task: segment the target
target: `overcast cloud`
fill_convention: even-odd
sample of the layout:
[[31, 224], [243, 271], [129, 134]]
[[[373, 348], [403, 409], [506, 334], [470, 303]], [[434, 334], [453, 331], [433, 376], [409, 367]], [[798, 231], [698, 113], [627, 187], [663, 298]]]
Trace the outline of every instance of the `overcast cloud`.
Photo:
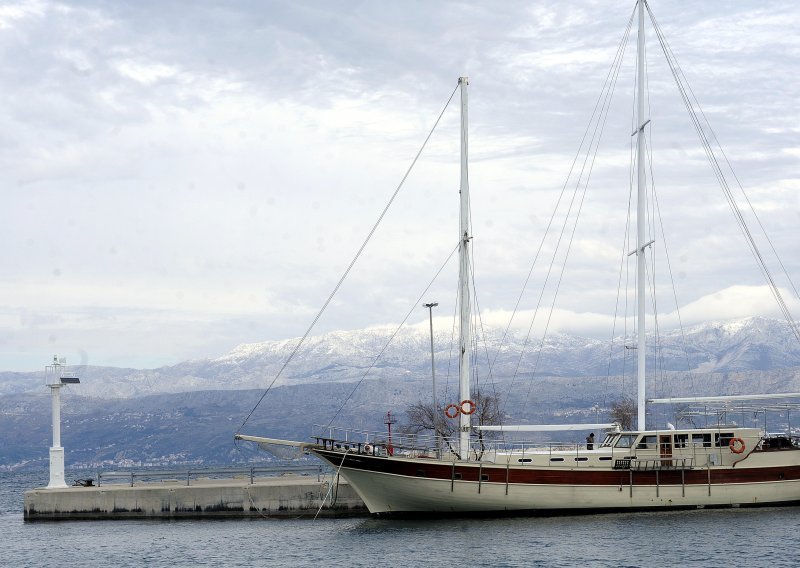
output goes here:
[[[36, 370], [57, 353], [75, 363], [143, 367], [216, 356], [241, 343], [301, 336], [387, 202], [461, 74], [470, 77], [470, 170], [477, 294], [488, 323], [504, 325], [522, 286], [633, 7], [633, 2], [135, 2], [42, 2], [0, 3], [0, 166], [3, 172], [0, 214], [0, 370]], [[800, 221], [799, 6], [784, 2], [695, 3], [652, 0], [651, 6], [728, 156], [793, 280], [800, 281], [797, 226]], [[654, 173], [683, 323], [778, 313], [706, 162], [654, 41], [648, 46]], [[458, 193], [458, 106], [454, 103], [375, 237], [317, 328], [317, 332], [398, 323], [456, 244]], [[551, 326], [562, 331], [607, 337], [615, 310], [627, 210], [634, 45], [630, 47], [581, 216]], [[437, 325], [451, 325], [456, 266], [452, 261], [425, 299], [439, 301]], [[678, 322], [671, 287], [659, 295], [658, 309], [666, 325]], [[538, 267], [520, 308], [532, 314], [546, 268]], [[800, 312], [784, 277], [778, 278], [791, 307]], [[670, 282], [664, 259], [656, 263], [656, 276]], [[655, 237], [657, 254], [664, 252], [660, 231]], [[420, 307], [410, 321], [419, 322], [427, 315]]]

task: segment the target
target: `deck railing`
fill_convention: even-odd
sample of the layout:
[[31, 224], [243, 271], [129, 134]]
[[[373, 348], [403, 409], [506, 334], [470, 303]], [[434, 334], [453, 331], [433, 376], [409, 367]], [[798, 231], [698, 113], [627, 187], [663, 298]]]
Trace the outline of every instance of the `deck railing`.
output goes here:
[[[454, 437], [439, 437], [438, 453], [436, 437], [430, 434], [416, 434], [377, 432], [364, 430], [315, 425], [316, 434], [311, 437], [315, 442], [326, 448], [378, 455], [406, 455], [412, 457], [428, 457], [457, 458], [459, 441]], [[515, 441], [511, 442], [500, 440], [473, 438], [470, 450], [471, 457], [487, 459], [492, 455], [508, 453], [522, 454], [565, 452], [575, 452], [576, 456], [584, 455], [590, 452], [586, 443]], [[631, 448], [621, 449], [617, 447], [616, 454], [631, 453]], [[600, 448], [601, 443], [595, 442], [592, 449]]]
[[[678, 469], [685, 470], [700, 467], [723, 465], [734, 457], [725, 445], [702, 445], [693, 443], [675, 444], [662, 451], [659, 444], [649, 444], [645, 447], [617, 447], [603, 446], [602, 441], [594, 443], [590, 450], [585, 443], [514, 441], [473, 439], [469, 458], [491, 463], [507, 463], [512, 456], [516, 460], [514, 465], [527, 465], [577, 466], [609, 462], [616, 469], [655, 470]], [[454, 438], [440, 438], [438, 453], [435, 438], [432, 434], [417, 434], [374, 432], [363, 430], [316, 426], [317, 434], [311, 437], [325, 448], [368, 454], [449, 459], [458, 459], [458, 440]]]

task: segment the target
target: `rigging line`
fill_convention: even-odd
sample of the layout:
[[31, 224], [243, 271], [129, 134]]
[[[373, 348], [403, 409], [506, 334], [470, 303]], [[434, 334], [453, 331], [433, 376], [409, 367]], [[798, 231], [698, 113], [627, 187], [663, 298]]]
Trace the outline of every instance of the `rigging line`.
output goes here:
[[[610, 108], [610, 99], [613, 98], [613, 94], [616, 84], [617, 74], [613, 83], [609, 93], [608, 104], [605, 108], [605, 115], [602, 115], [602, 124], [598, 124], [599, 128], [594, 153], [590, 162], [588, 171], [583, 185], [583, 189], [576, 213], [571, 233], [566, 248], [564, 259], [554, 293], [544, 331], [538, 352], [532, 375], [536, 374], [541, 356], [542, 351], [547, 334], [562, 281], [565, 273], [571, 247], [573, 243], [578, 223], [589, 185], [597, 155], [608, 116], [608, 112]], [[526, 405], [529, 398], [533, 381], [531, 381], [526, 396]], [[583, 169], [580, 176], [583, 177]], [[584, 162], [584, 169], [586, 166], [586, 162]]]
[[458, 84], [449, 97], [421, 146], [389, 200], [352, 260], [342, 275], [332, 291], [302, 337], [298, 342], [264, 392], [237, 431], [241, 431], [286, 368], [293, 359], [347, 277], [369, 242], [400, 191], [437, 127], [459, 86]]
[[[658, 393], [659, 379], [663, 390], [664, 379], [663, 368], [663, 353], [661, 349], [661, 340], [658, 316], [656, 289], [656, 263], [655, 244], [653, 243], [649, 248], [651, 270], [648, 270], [646, 251], [641, 251], [645, 264], [646, 281], [649, 289], [653, 314], [653, 328], [654, 332], [653, 341], [653, 384], [654, 392]], [[650, 197], [655, 191], [653, 172], [653, 164], [652, 155], [647, 144], [647, 139], [643, 131], [645, 150], [650, 171], [650, 178], [651, 184], [648, 189], [646, 178], [645, 182], [645, 198], [646, 224], [650, 239], [655, 239], [657, 235], [655, 224], [655, 206], [653, 201]], [[648, 98], [649, 105], [649, 92], [646, 91]], [[645, 80], [647, 85], [647, 76]]]
[[[588, 184], [591, 173], [591, 168], [587, 177], [575, 217], [571, 234], [568, 243], [564, 259], [556, 286], [540, 344], [532, 373], [532, 378], [536, 374], [541, 357], [542, 352], [554, 310], [555, 305], [562, 280], [565, 273], [566, 266], [582, 208], [588, 188]], [[526, 394], [526, 406], [528, 402], [533, 383], [533, 379], [529, 383], [528, 390]], [[594, 158], [591, 165], [594, 166]], [[594, 155], [596, 158], [596, 150]]]
[[[609, 351], [608, 364], [605, 389], [603, 400], [603, 407], [607, 402], [613, 355], [614, 341], [616, 330], [617, 317], [619, 312], [619, 307], [622, 284], [622, 277], [628, 250], [628, 233], [630, 229], [631, 208], [632, 200], [632, 183], [629, 188], [629, 195], [627, 212], [626, 227], [623, 236], [623, 241], [620, 262], [617, 293], [616, 297], [614, 314]], [[623, 378], [624, 376], [624, 351], [623, 352]], [[623, 349], [624, 349], [625, 335], [623, 335]], [[623, 384], [623, 395], [624, 393], [624, 382]]]
[[[714, 130], [709, 125], [709, 129], [725, 161], [750, 209], [770, 247], [796, 297], [800, 300], [800, 294], [797, 289], [786, 268], [776, 250], [773, 243], [761, 221], [744, 188], [717, 137]], [[698, 107], [704, 119], [708, 122], [702, 109], [698, 102]]]
[[[621, 387], [622, 397], [626, 398], [625, 389], [627, 367], [629, 360], [629, 354], [627, 349], [629, 318], [629, 309], [630, 271], [631, 259], [627, 253], [634, 247], [631, 242], [632, 238], [632, 208], [637, 155], [634, 137], [630, 138], [629, 163], [629, 195], [625, 235], [623, 241], [623, 253], [625, 264], [625, 287], [623, 317], [623, 347], [622, 358]], [[636, 118], [638, 113], [635, 95], [631, 100], [631, 132], [636, 132]], [[634, 73], [632, 93], [637, 93], [638, 73]], [[636, 333], [634, 328], [631, 333]]]
[[[567, 264], [582, 209], [588, 189], [598, 152], [602, 139], [618, 77], [618, 73], [614, 78], [607, 95], [607, 103], [604, 107], [605, 113], [600, 115], [593, 136], [593, 141], [596, 133], [597, 139], [587, 173], [583, 185], [583, 189], [576, 213], [574, 222], [565, 253], [563, 262], [553, 296], [548, 316], [532, 374], [536, 374], [547, 334]], [[576, 194], [573, 194], [573, 200], [580, 187], [580, 180], [586, 167], [589, 156], [587, 153], [576, 188]], [[533, 381], [531, 381], [526, 396], [526, 404], [529, 398]], [[562, 230], [566, 228], [566, 219]]]
[[[800, 299], [800, 294], [797, 289], [775, 248], [771, 239], [761, 221], [732, 165], [707, 117], [700, 104], [673, 52], [665, 37], [663, 42], [667, 47], [684, 80], [687, 89], [709, 129], [714, 140], [737, 184], [770, 247], [776, 259], [780, 265], [783, 271], [785, 276], [796, 296]], [[655, 19], [651, 12], [651, 18], [655, 26]]]
[[[686, 89], [691, 90], [682, 70], [664, 37], [654, 20], [652, 20], [674, 78], [702, 144], [708, 160], [718, 180], [733, 213], [755, 260], [767, 282], [773, 295], [796, 338], [800, 341], [800, 329], [791, 314], [786, 303], [771, 274], [739, 207], [732, 193], [719, 163], [692, 104]], [[707, 128], [713, 133], [712, 127], [703, 113]], [[684, 86], [681, 78], [682, 77], [687, 86]]]
[[[488, 367], [488, 379], [491, 386], [494, 397], [499, 411], [499, 398], [491, 366], [489, 367], [490, 359], [487, 340], [478, 299], [477, 288], [475, 282], [474, 269], [471, 274], [473, 283], [473, 287], [474, 303], [479, 327], [483, 341], [483, 345], [486, 358], [486, 362]], [[476, 376], [476, 388], [478, 384], [477, 375], [477, 348], [476, 350], [476, 358], [475, 362]], [[502, 414], [498, 412], [499, 424], [503, 425]], [[505, 443], [505, 433], [501, 430], [500, 438]], [[473, 269], [474, 267], [474, 257], [473, 259]], [[474, 251], [474, 246], [471, 251]]]
[[[474, 251], [475, 247], [473, 242], [473, 246], [468, 249], [468, 260], [467, 258], [468, 269], [467, 273], [472, 281], [472, 297], [471, 308], [474, 307], [478, 318], [480, 320], [479, 306], [477, 299], [477, 286], [475, 280], [475, 256]], [[477, 354], [479, 341], [477, 322], [472, 326], [473, 332], [472, 339], [473, 355], [473, 372], [475, 380], [476, 389], [479, 389], [478, 358]], [[467, 201], [469, 228], [473, 227], [471, 200]], [[486, 338], [483, 332], [482, 324], [480, 327], [481, 335], [487, 355], [487, 366], [488, 364], [488, 349], [486, 346]], [[493, 379], [490, 370], [487, 378], [491, 381]]]
[[461, 244], [460, 240], [459, 243], [450, 253], [444, 262], [413, 304], [403, 319], [394, 331], [383, 347], [359, 380], [345, 399], [329, 422], [327, 427], [331, 427], [332, 423], [339, 415], [347, 403], [380, 359], [393, 340], [415, 309], [417, 309], [425, 295], [437, 279]]
[[[650, 248], [650, 263], [652, 267], [652, 273], [649, 285], [651, 293], [651, 301], [653, 312], [654, 343], [653, 348], [653, 383], [654, 391], [658, 393], [659, 378], [662, 393], [664, 389], [664, 363], [658, 314], [656, 288], [657, 276], [657, 269], [655, 249], [655, 243]], [[653, 172], [653, 164], [652, 153], [648, 151], [648, 136], [644, 133], [648, 132], [652, 140], [652, 122], [648, 122], [649, 128], [641, 130], [650, 172], [650, 187], [648, 192], [646, 177], [645, 181], [646, 218], [650, 239], [655, 239], [657, 235], [655, 227], [655, 207], [654, 200], [649, 197], [655, 193], [655, 184]], [[647, 47], [645, 42], [644, 49], [645, 54], [644, 63], [644, 91], [648, 112], [648, 117], [652, 117], [652, 112], [649, 88], [649, 64], [647, 56]], [[646, 262], [647, 255], [642, 250], [642, 257], [645, 261], [646, 280], [649, 273]]]
[[[548, 281], [569, 220], [575, 198], [580, 192], [581, 197], [575, 214], [575, 218], [565, 253], [564, 259], [556, 286], [534, 366], [532, 377], [536, 374], [552, 316], [565, 271], [569, 255], [586, 195], [609, 112], [618, 79], [621, 59], [606, 93], [605, 99], [591, 138], [567, 213], [557, 242], [552, 260], [534, 314], [523, 349], [527, 346], [531, 331]], [[526, 396], [526, 404], [529, 398], [533, 382], [531, 379]], [[522, 353], [518, 360], [517, 369], [514, 375], [516, 377], [522, 358]], [[580, 187], [583, 182], [583, 188], [582, 193]], [[586, 172], [585, 180], [582, 181]], [[588, 173], [586, 170], [588, 162]], [[594, 146], [594, 151], [590, 150]], [[590, 153], [592, 157], [589, 161]]]
[[[653, 181], [653, 195], [655, 208], [661, 231], [663, 244], [665, 251], [665, 257], [667, 265], [675, 303], [681, 338], [682, 349], [686, 359], [687, 370], [690, 380], [690, 388], [692, 393], [695, 393], [694, 380], [694, 375], [691, 370], [691, 364], [687, 346], [685, 330], [682, 321], [681, 310], [677, 295], [677, 288], [675, 284], [674, 275], [671, 265], [671, 261], [668, 249], [667, 239], [660, 208], [660, 204], [655, 186], [654, 175], [652, 171], [652, 157], [651, 160], [651, 178]], [[650, 147], [647, 151], [651, 152]]]
[[[625, 387], [626, 367], [628, 358], [626, 344], [628, 336], [628, 292], [630, 281], [630, 261], [626, 262], [627, 252], [633, 247], [630, 243], [631, 219], [631, 208], [633, 200], [634, 182], [634, 174], [638, 157], [635, 148], [635, 138], [631, 136], [629, 146], [629, 192], [625, 231], [624, 234], [617, 293], [615, 304], [614, 321], [610, 343], [606, 383], [606, 392], [604, 398], [607, 396], [613, 358], [614, 335], [616, 328], [616, 322], [619, 312], [619, 299], [622, 280], [623, 266], [625, 274], [625, 286], [623, 320], [623, 345], [621, 379], [622, 396], [625, 397]], [[638, 113], [635, 95], [631, 100], [631, 131], [635, 132], [643, 125], [637, 124]], [[648, 104], [648, 116], [651, 116], [649, 97], [649, 75], [646, 70], [644, 77], [647, 82], [645, 88]], [[637, 87], [639, 79], [638, 73], [633, 73], [633, 93], [638, 93]], [[645, 56], [645, 66], [649, 65], [648, 60]]]
[[[663, 360], [663, 351], [661, 345], [660, 326], [658, 318], [657, 299], [655, 291], [656, 285], [656, 281], [655, 266], [651, 272], [645, 264], [646, 279], [651, 295], [651, 305], [653, 312], [654, 340], [653, 349], [653, 385], [656, 396], [659, 396], [657, 387], [659, 377], [661, 380], [661, 387], [663, 392], [664, 375], [663, 370], [664, 361]], [[653, 264], [651, 256], [651, 265]]]
[[[489, 380], [499, 411], [499, 399], [491, 366], [487, 340], [479, 304], [477, 292], [477, 285], [475, 279], [475, 246], [471, 246], [469, 250], [471, 265], [472, 269], [469, 273], [472, 279], [473, 301], [485, 352], [487, 368], [487, 379]], [[475, 337], [475, 362], [474, 366], [475, 372], [475, 380], [476, 388], [479, 388], [478, 383], [477, 338], [478, 334], [476, 332]], [[472, 218], [471, 202], [468, 202], [468, 210], [470, 226], [473, 227]], [[505, 442], [505, 437], [504, 432], [501, 432], [501, 439]], [[502, 426], [502, 417], [500, 423]]]
[[[612, 72], [609, 73], [610, 79], [603, 86], [598, 102], [602, 101], [599, 113], [594, 112], [592, 116], [587, 131], [594, 123], [594, 129], [588, 145], [586, 151], [575, 185], [556, 244], [539, 297], [521, 352], [517, 360], [517, 364], [509, 386], [508, 391], [510, 394], [519, 371], [524, 354], [530, 340], [530, 336], [540, 308], [558, 253], [572, 213], [576, 197], [580, 191], [581, 183], [588, 184], [588, 176], [585, 182], [583, 180], [590, 154], [596, 156], [602, 134], [602, 129], [605, 125], [619, 74], [622, 58], [624, 54], [624, 49], [612, 66]], [[572, 172], [572, 168], [565, 184], [569, 184]], [[580, 157], [582, 143], [575, 161]], [[593, 121], [596, 114], [597, 120]], [[544, 341], [544, 336], [542, 340], [542, 346]], [[530, 384], [528, 391], [530, 394]], [[584, 195], [586, 190], [584, 186]], [[593, 166], [594, 160], [591, 161]], [[598, 136], [598, 129], [600, 133]]]
[[[657, 297], [656, 293], [657, 271], [655, 244], [650, 247], [650, 254], [652, 270], [652, 280], [650, 284], [654, 324], [655, 339], [653, 356], [654, 360], [654, 387], [657, 387], [657, 379], [661, 379], [661, 390], [664, 391], [666, 382], [664, 364], [663, 346], [660, 333], [660, 324], [658, 318]], [[655, 196], [656, 191], [653, 168], [652, 147], [647, 144], [646, 136], [644, 142], [650, 170], [651, 189], [647, 194], [647, 204], [648, 224], [651, 240], [658, 236], [655, 224], [656, 217]], [[665, 238], [662, 230], [662, 238]]]
[[[738, 206], [704, 130], [687, 94], [686, 88], [679, 79], [682, 73], [675, 59], [675, 67], [666, 50], [670, 47], [662, 45], [677, 85], [699, 137], [707, 158], [714, 172], [738, 224], [762, 274], [767, 282], [774, 297], [796, 337], [800, 340], [800, 333], [786, 305], [758, 248], [741, 211]], [[708, 123], [707, 128], [713, 131]]]
[[448, 364], [445, 382], [445, 399], [448, 399], [449, 395], [449, 380], [451, 373], [452, 358], [455, 339], [455, 330], [458, 311], [458, 301], [459, 295], [458, 288], [456, 285], [455, 297], [453, 305], [454, 307], [452, 320], [450, 348], [448, 358]]
[[619, 60], [621, 60], [620, 49], [624, 55], [624, 47], [627, 43], [627, 39], [632, 25], [634, 10], [628, 22], [627, 28], [617, 49], [617, 53], [608, 72], [604, 83], [574, 158], [562, 189], [532, 263], [502, 337], [490, 366], [490, 371], [494, 366], [500, 351], [504, 345], [514, 319], [531, 277], [533, 271], [553, 222], [560, 206], [561, 201], [568, 186], [575, 166], [579, 158], [587, 136], [590, 130], [610, 77]]

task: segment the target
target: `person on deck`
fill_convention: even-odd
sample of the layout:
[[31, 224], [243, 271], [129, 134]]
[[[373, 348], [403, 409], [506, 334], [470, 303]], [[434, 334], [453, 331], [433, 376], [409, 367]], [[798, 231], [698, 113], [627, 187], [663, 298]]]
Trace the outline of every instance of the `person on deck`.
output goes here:
[[594, 433], [590, 433], [590, 434], [586, 439], [587, 444], [587, 448], [588, 450], [592, 450], [594, 446]]

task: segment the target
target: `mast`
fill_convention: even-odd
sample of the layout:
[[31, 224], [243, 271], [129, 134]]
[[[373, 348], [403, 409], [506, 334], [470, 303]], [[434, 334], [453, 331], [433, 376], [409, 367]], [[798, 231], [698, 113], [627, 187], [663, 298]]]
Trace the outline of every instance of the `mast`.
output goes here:
[[[469, 213], [469, 192], [467, 159], [468, 161], [468, 127], [467, 96], [468, 77], [460, 77], [459, 82], [461, 93], [461, 153], [460, 205], [459, 285], [460, 326], [459, 385], [460, 401], [470, 400], [470, 309], [471, 305], [470, 284], [469, 251], [468, 247], [470, 238]], [[459, 417], [459, 454], [462, 459], [469, 459], [471, 416], [460, 412]], [[461, 404], [458, 410], [462, 410]]]
[[637, 122], [638, 126], [637, 141], [637, 168], [638, 172], [637, 193], [637, 306], [638, 310], [637, 321], [638, 340], [637, 345], [637, 391], [638, 429], [643, 431], [646, 427], [645, 358], [646, 354], [645, 333], [645, 249], [647, 245], [645, 241], [646, 218], [645, 203], [646, 182], [644, 165], [645, 157], [644, 131], [645, 121], [644, 90], [644, 49], [645, 45], [644, 26], [644, 0], [639, 0], [638, 5], [637, 91]]

